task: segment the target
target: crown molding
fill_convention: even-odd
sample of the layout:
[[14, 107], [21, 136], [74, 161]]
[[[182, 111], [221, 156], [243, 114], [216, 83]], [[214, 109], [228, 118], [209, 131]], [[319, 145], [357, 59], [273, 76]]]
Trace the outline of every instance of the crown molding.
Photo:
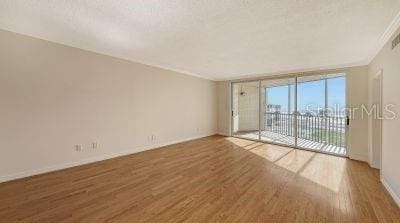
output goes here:
[[380, 38], [378, 42], [375, 46], [371, 53], [367, 58], [368, 64], [370, 64], [380, 51], [385, 45], [392, 37], [400, 27], [400, 12], [399, 12], [392, 21], [387, 28]]
[[124, 56], [117, 56], [111, 55], [105, 52], [96, 51], [92, 49], [84, 48], [65, 43], [57, 42], [50, 40], [42, 38], [11, 30], [1, 29], [3, 30], [26, 36], [33, 38], [39, 39], [56, 44], [62, 45], [94, 53], [132, 62], [148, 66], [166, 70], [203, 79], [214, 81], [224, 81], [237, 80], [267, 77], [278, 75], [290, 74], [297, 73], [303, 73], [317, 71], [321, 71], [335, 69], [341, 69], [358, 66], [364, 66], [370, 64], [379, 52], [391, 38], [400, 27], [400, 11], [392, 21], [386, 29], [373, 48], [364, 60], [358, 62], [352, 63], [320, 67], [309, 68], [288, 70], [259, 74], [249, 74], [237, 75], [224, 78], [213, 78], [208, 75], [203, 75], [195, 73], [180, 69], [173, 68], [169, 66], [162, 65], [153, 63], [148, 61], [131, 58]]
[[118, 56], [109, 54], [109, 53], [98, 50], [94, 50], [87, 47], [79, 47], [69, 43], [63, 42], [58, 42], [44, 38], [27, 34], [22, 32], [19, 32], [15, 30], [0, 28], [0, 30], [27, 37], [31, 38], [48, 42], [54, 44], [61, 45], [65, 47], [70, 47], [79, 50], [104, 56], [110, 57], [114, 59], [122, 60], [130, 62], [147, 66], [164, 70], [171, 71], [182, 74], [208, 80], [215, 81], [215, 79], [209, 77], [184, 70], [172, 68], [168, 66], [160, 65], [143, 60], [142, 60], [131, 58], [124, 56]]
[[340, 72], [349, 68], [369, 65], [368, 61], [364, 60], [359, 62], [342, 64], [328, 66], [320, 67], [305, 68], [301, 69], [285, 70], [267, 73], [260, 74], [246, 75], [236, 76], [225, 78], [217, 79], [214, 81], [235, 81], [250, 80], [263, 78], [274, 77], [278, 77], [282, 76], [283, 77], [293, 75], [304, 74], [324, 72]]

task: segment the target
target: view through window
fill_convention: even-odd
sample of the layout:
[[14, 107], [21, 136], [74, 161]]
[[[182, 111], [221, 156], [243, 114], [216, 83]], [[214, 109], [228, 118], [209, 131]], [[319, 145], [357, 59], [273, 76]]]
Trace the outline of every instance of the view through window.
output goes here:
[[346, 116], [345, 112], [346, 102], [346, 78], [345, 74], [332, 74], [328, 75], [305, 76], [296, 78], [270, 79], [258, 81], [239, 83], [232, 84], [233, 108], [233, 135], [241, 137], [310, 149], [342, 155], [346, 155]]

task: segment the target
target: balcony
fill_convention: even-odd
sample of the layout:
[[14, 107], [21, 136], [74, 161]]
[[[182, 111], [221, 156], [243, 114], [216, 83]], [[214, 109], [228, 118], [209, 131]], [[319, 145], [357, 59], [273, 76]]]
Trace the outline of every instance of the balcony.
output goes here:
[[295, 121], [296, 118], [294, 114], [288, 114], [276, 112], [265, 112], [262, 120], [261, 131], [239, 131], [234, 134], [237, 136], [252, 139], [281, 144], [295, 146], [296, 142], [295, 138], [297, 132], [297, 147], [328, 153], [339, 155], [347, 155], [345, 138], [346, 128], [346, 117], [342, 116], [319, 115], [305, 114], [297, 114], [297, 127]]

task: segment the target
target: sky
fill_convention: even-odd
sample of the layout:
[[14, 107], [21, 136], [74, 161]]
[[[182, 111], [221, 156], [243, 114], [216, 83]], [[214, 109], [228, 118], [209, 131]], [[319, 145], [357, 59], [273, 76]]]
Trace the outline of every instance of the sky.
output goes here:
[[[319, 107], [323, 108], [325, 103], [325, 87], [324, 80], [317, 80], [303, 83], [299, 83], [298, 88], [298, 110], [303, 113], [307, 110], [307, 108], [315, 110]], [[345, 105], [345, 77], [338, 77], [334, 78], [328, 79], [328, 107], [332, 109], [339, 107], [340, 109], [344, 109]], [[268, 89], [268, 104], [281, 105], [282, 112], [288, 112], [288, 90], [289, 86], [287, 84], [286, 86], [272, 87]], [[294, 85], [290, 85], [291, 89], [291, 111], [295, 110], [294, 109]]]

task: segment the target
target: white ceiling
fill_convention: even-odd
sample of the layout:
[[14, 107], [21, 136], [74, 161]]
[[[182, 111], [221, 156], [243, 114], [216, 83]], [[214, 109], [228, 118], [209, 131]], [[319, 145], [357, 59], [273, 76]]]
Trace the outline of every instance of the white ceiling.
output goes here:
[[366, 60], [374, 54], [383, 35], [400, 10], [400, 0], [135, 0], [0, 0], [0, 29], [7, 30], [117, 57], [212, 79], [238, 78], [250, 75], [312, 69], [332, 68], [367, 63]]

